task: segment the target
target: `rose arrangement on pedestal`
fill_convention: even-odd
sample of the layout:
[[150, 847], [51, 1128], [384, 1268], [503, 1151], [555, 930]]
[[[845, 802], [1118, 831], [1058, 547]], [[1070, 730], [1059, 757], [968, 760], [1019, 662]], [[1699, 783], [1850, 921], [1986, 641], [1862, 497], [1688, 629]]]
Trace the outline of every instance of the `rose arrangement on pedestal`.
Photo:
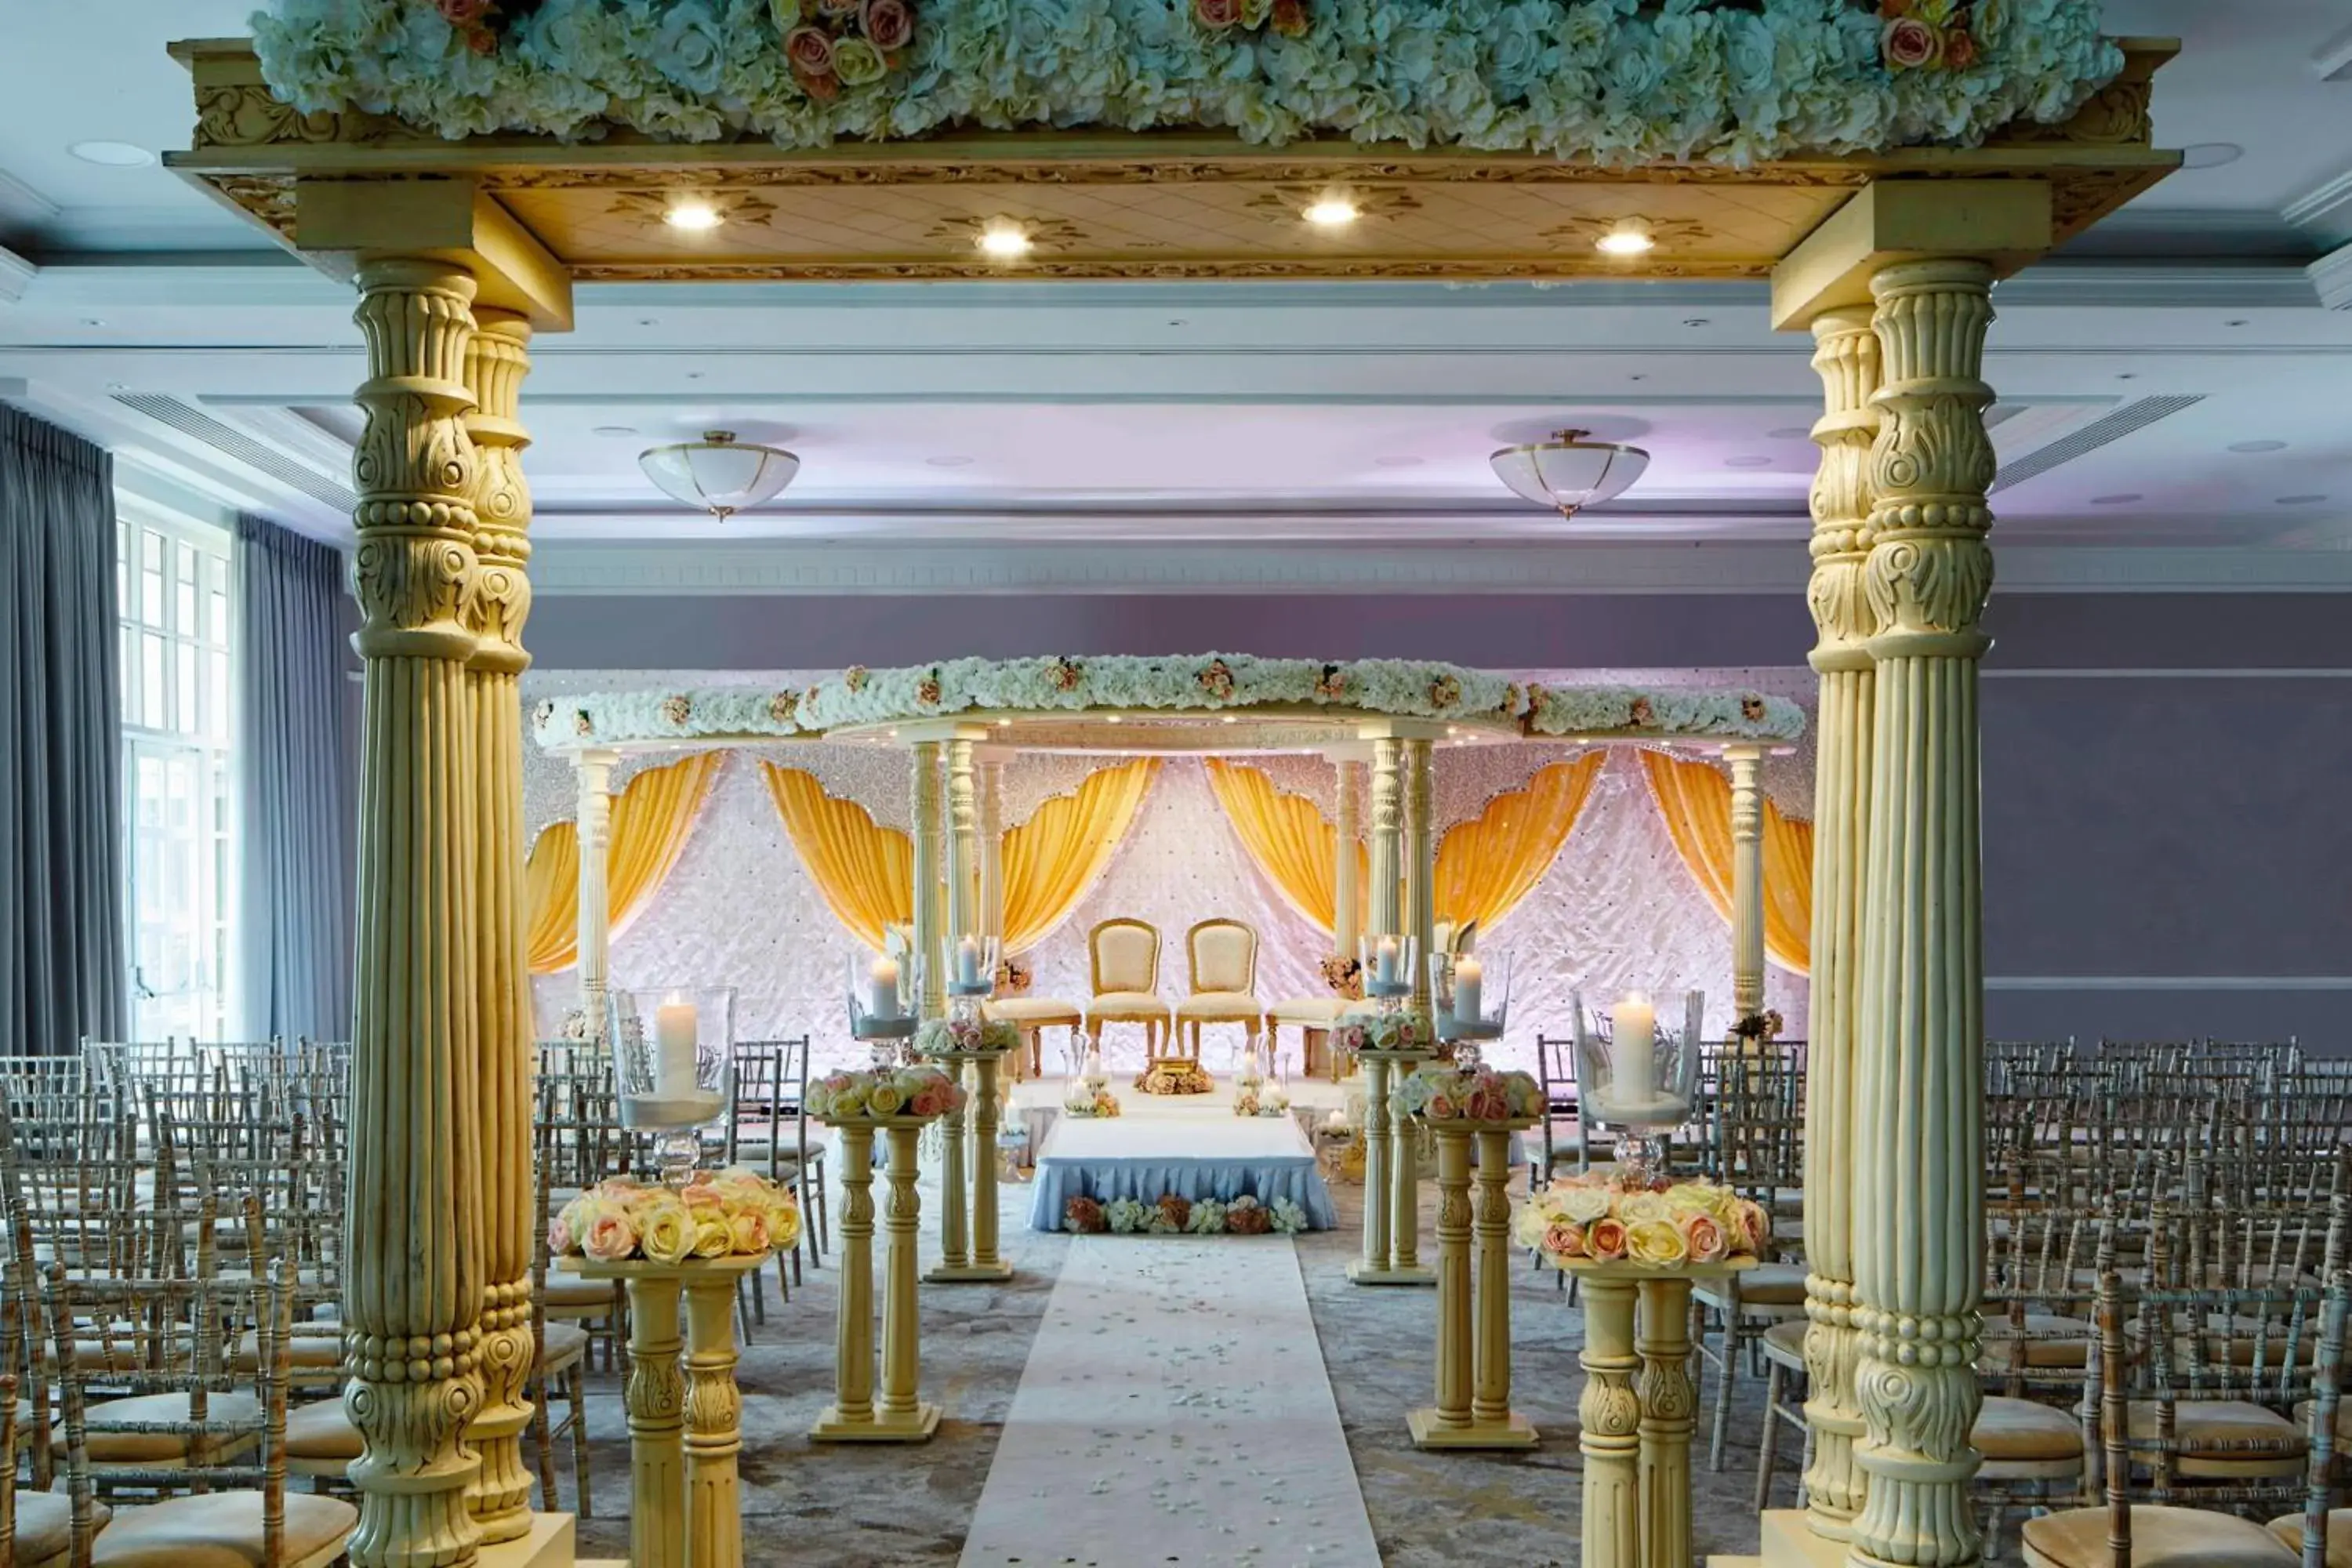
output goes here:
[[927, 1020], [919, 1026], [914, 1046], [919, 1055], [940, 1057], [972, 1054], [1010, 1053], [1021, 1045], [1018, 1027], [1010, 1022], [953, 1018]]
[[1332, 1030], [1331, 1041], [1335, 1049], [1352, 1053], [1368, 1049], [1386, 1051], [1433, 1051], [1437, 1047], [1433, 1023], [1426, 1013], [1408, 1009], [1393, 1013], [1354, 1014], [1342, 1019]]
[[1488, 1067], [1463, 1069], [1432, 1064], [1402, 1078], [1391, 1097], [1397, 1114], [1414, 1116], [1430, 1122], [1452, 1121], [1493, 1122], [1541, 1118], [1544, 1109], [1542, 1086], [1530, 1075], [1522, 1071], [1503, 1071]]
[[1559, 1178], [1549, 1187], [1532, 1194], [1518, 1207], [1514, 1233], [1520, 1245], [1535, 1247], [1556, 1265], [1573, 1259], [1614, 1262], [1663, 1269], [1761, 1256], [1770, 1240], [1770, 1216], [1762, 1206], [1724, 1187], [1696, 1180], [1656, 1188], [1627, 1185], [1608, 1174]]
[[1276, 1197], [1269, 1205], [1247, 1194], [1224, 1202], [1213, 1199], [1189, 1200], [1171, 1193], [1149, 1205], [1131, 1198], [1117, 1198], [1105, 1203], [1087, 1196], [1074, 1196], [1065, 1205], [1064, 1229], [1078, 1234], [1147, 1235], [1296, 1235], [1308, 1228], [1304, 1208], [1288, 1199]]
[[946, 1073], [930, 1067], [898, 1067], [833, 1073], [808, 1085], [805, 1102], [808, 1115], [830, 1122], [899, 1117], [933, 1118], [962, 1108], [967, 1098], [963, 1089]]
[[698, 1171], [682, 1190], [620, 1179], [607, 1181], [571, 1200], [551, 1225], [547, 1242], [551, 1254], [610, 1263], [640, 1259], [667, 1266], [696, 1259], [756, 1255], [793, 1246], [802, 1232], [799, 1210], [790, 1194], [753, 1173], [737, 1168], [715, 1173]]

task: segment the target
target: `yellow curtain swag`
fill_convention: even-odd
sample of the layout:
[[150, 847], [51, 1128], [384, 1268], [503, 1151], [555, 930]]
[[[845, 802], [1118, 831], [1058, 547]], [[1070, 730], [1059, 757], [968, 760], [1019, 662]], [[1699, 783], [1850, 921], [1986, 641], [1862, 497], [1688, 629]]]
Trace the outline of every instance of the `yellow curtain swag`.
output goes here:
[[913, 922], [913, 847], [909, 834], [877, 824], [864, 807], [826, 795], [814, 776], [806, 771], [762, 763], [764, 776], [789, 838], [831, 910], [854, 935], [877, 952], [884, 948], [887, 928]]
[[1091, 773], [1075, 794], [1048, 800], [1026, 822], [1003, 833], [1001, 843], [1004, 906], [1003, 951], [1009, 955], [1026, 952], [1058, 928], [1094, 887], [1125, 837], [1159, 773], [1159, 760], [1144, 758]]
[[1558, 858], [1597, 781], [1607, 753], [1596, 751], [1541, 768], [1522, 788], [1495, 797], [1475, 820], [1462, 823], [1446, 833], [1437, 851], [1434, 886], [1436, 916], [1460, 929], [1475, 921], [1482, 931], [1489, 931], [1532, 891]]
[[[636, 774], [613, 801], [607, 858], [607, 888], [610, 930], [617, 936], [667, 879], [685, 847], [700, 807], [725, 760], [725, 752], [705, 752]], [[552, 973], [572, 966], [577, 955], [579, 854], [576, 823], [566, 821], [551, 824], [532, 845], [526, 866], [529, 969], [534, 974]]]
[[[1726, 921], [1732, 919], [1732, 845], [1730, 784], [1717, 767], [1644, 750], [1642, 759], [1653, 795], [1680, 857], [1712, 905]], [[1814, 825], [1785, 818], [1768, 798], [1763, 803], [1762, 849], [1766, 950], [1772, 962], [1796, 974], [1809, 974]]]
[[[1253, 862], [1297, 913], [1328, 935], [1335, 930], [1337, 830], [1307, 797], [1278, 790], [1265, 771], [1210, 757], [1206, 767], [1213, 789]], [[1368, 897], [1369, 860], [1363, 844], [1356, 846], [1359, 865], [1360, 918]]]

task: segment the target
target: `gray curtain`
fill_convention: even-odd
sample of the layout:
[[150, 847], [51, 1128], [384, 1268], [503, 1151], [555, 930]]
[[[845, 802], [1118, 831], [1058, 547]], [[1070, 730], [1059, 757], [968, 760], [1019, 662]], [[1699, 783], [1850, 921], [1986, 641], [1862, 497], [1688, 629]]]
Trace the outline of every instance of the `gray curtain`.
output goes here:
[[236, 764], [240, 780], [242, 867], [238, 950], [246, 1036], [348, 1039], [351, 1030], [354, 795], [348, 721], [342, 556], [336, 550], [257, 518], [237, 520], [238, 614]]
[[121, 1038], [126, 1015], [115, 515], [110, 456], [90, 443], [0, 405], [0, 1053], [67, 1054], [84, 1037]]

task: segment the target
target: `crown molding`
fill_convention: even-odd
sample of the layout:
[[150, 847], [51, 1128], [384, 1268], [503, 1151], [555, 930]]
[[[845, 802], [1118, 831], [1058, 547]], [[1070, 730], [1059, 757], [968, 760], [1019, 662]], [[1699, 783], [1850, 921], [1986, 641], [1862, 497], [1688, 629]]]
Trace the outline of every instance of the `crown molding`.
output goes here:
[[2331, 244], [2352, 237], [2352, 166], [2282, 208], [2281, 216], [2286, 222]]
[[21, 301], [41, 270], [36, 264], [5, 247], [0, 247], [0, 303], [16, 303]]
[[[535, 551], [531, 576], [538, 595], [1802, 595], [1810, 569], [1799, 546], [1703, 542], [1664, 545], [1588, 543], [1313, 546], [1072, 543], [1047, 549], [975, 544], [669, 543], [606, 545], [544, 540]], [[2352, 552], [2020, 546], [1998, 552], [2002, 593], [2352, 592]]]
[[59, 205], [5, 169], [0, 169], [0, 222], [10, 227], [20, 229], [41, 227], [57, 218], [63, 210]]
[[2305, 270], [2322, 304], [2331, 310], [2352, 310], [2352, 243], [2347, 245], [2309, 264]]

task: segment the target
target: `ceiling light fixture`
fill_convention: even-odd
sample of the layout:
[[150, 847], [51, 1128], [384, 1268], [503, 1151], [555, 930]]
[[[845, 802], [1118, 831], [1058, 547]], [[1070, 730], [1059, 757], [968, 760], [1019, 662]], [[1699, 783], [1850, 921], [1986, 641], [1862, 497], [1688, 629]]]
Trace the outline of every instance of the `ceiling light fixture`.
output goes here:
[[616, 438], [635, 437], [638, 433], [636, 427], [624, 425], [602, 425], [592, 427], [592, 433], [600, 437]]
[[670, 205], [664, 214], [664, 222], [672, 228], [690, 232], [698, 232], [715, 229], [724, 223], [724, 216], [716, 205], [702, 198], [687, 198]]
[[117, 141], [96, 140], [74, 142], [67, 148], [70, 155], [83, 162], [107, 167], [126, 168], [145, 166], [155, 163], [154, 154], [142, 146]]
[[1001, 260], [1017, 259], [1027, 255], [1034, 244], [1026, 229], [1009, 220], [999, 219], [992, 222], [981, 230], [975, 243], [983, 254]]
[[1648, 219], [1630, 217], [1621, 221], [1611, 229], [1596, 238], [1594, 247], [1604, 254], [1616, 257], [1633, 257], [1646, 254], [1655, 247], [1657, 241]]
[[731, 431], [707, 431], [700, 441], [655, 447], [640, 454], [639, 463], [649, 480], [683, 504], [710, 512], [722, 522], [732, 515], [772, 499], [791, 483], [801, 465], [797, 456], [779, 448], [739, 443]]
[[2275, 439], [2251, 439], [2230, 444], [2225, 450], [2237, 454], [2263, 454], [2285, 449], [2289, 443]]
[[1503, 448], [1491, 455], [1490, 463], [1497, 477], [1516, 493], [1534, 503], [1557, 510], [1563, 518], [1572, 518], [1580, 511], [1616, 498], [1638, 480], [1650, 460], [1648, 452], [1625, 445], [1588, 441], [1589, 430], [1563, 429], [1551, 441]]
[[1355, 222], [1360, 216], [1360, 209], [1353, 200], [1336, 193], [1324, 195], [1306, 207], [1302, 215], [1307, 222], [1318, 227], [1330, 228], [1343, 227]]

